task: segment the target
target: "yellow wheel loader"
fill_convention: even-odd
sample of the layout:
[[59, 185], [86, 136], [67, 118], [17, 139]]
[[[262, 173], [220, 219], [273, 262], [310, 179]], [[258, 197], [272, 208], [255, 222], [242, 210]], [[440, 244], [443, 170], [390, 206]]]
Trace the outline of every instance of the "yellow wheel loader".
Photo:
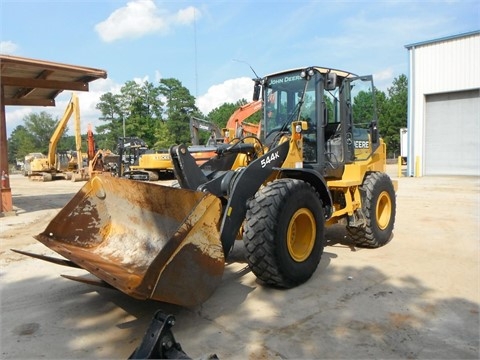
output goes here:
[[184, 144], [171, 147], [170, 152], [179, 188], [110, 177], [96, 177], [89, 181], [59, 213], [36, 239], [63, 256], [68, 260], [29, 254], [48, 261], [83, 268], [100, 279], [70, 278], [94, 284], [106, 284], [139, 299], [152, 299], [185, 306], [193, 306], [207, 300], [221, 281], [225, 265], [236, 240], [244, 240], [248, 266], [261, 282], [274, 287], [289, 288], [307, 281], [316, 270], [324, 248], [324, 227], [336, 223], [344, 224], [357, 245], [375, 248], [385, 244], [391, 239], [395, 217], [395, 185], [385, 173], [386, 148], [378, 132], [372, 76], [359, 77], [349, 72], [312, 66], [280, 72], [255, 80], [254, 101], [262, 92], [263, 116], [260, 136], [248, 136], [235, 142], [219, 145], [213, 158], [199, 166]]

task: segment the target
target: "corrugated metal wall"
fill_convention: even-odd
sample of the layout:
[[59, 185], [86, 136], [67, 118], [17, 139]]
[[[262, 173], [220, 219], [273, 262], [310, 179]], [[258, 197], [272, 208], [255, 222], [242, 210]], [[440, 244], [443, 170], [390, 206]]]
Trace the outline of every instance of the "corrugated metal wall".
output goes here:
[[[447, 38], [429, 42], [407, 45], [409, 52], [409, 152], [408, 158], [414, 161], [409, 161], [407, 173], [411, 176], [423, 176], [425, 167], [425, 123], [426, 99], [428, 95], [454, 92], [466, 90], [480, 89], [480, 30], [467, 35]], [[450, 125], [438, 123], [438, 126], [448, 126]]]
[[426, 45], [419, 47], [415, 50], [416, 90], [417, 96], [427, 94], [456, 91], [477, 88], [480, 86], [480, 34], [475, 36], [450, 40]]

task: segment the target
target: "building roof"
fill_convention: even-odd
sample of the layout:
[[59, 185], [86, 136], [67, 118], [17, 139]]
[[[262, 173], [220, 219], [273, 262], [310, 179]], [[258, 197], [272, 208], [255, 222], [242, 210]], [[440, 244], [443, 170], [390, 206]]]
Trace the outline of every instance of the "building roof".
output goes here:
[[480, 35], [480, 30], [476, 30], [476, 31], [469, 32], [450, 36], [434, 39], [405, 45], [405, 48], [409, 49], [420, 46], [436, 43], [451, 40], [467, 37], [474, 35]]
[[26, 106], [55, 106], [55, 99], [63, 90], [82, 91], [89, 91], [89, 82], [107, 77], [107, 72], [103, 70], [40, 60], [4, 55], [0, 55], [0, 172], [6, 175], [6, 182], [2, 186], [0, 205], [0, 215], [13, 213], [12, 196], [8, 176], [8, 155], [6, 129], [5, 106], [9, 105]]
[[78, 91], [89, 91], [89, 82], [102, 78], [105, 79], [108, 73], [104, 70], [47, 61], [19, 57], [6, 55], [0, 55], [0, 84], [3, 90], [3, 95], [4, 105], [33, 106], [55, 106], [55, 97], [65, 90]]

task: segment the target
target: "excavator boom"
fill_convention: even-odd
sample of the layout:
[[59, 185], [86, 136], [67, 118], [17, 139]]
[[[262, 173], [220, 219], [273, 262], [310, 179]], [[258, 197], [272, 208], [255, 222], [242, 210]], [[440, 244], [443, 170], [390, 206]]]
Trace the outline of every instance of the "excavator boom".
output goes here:
[[[49, 181], [56, 177], [72, 178], [72, 171], [81, 172], [83, 166], [82, 143], [81, 138], [79, 101], [76, 94], [72, 92], [72, 96], [50, 139], [49, 144], [48, 153], [45, 158], [32, 158], [28, 165], [28, 171], [27, 175], [32, 179], [40, 179], [44, 181]], [[63, 134], [72, 115], [74, 116], [74, 121], [76, 148], [75, 156], [61, 154], [57, 154], [57, 146]]]
[[72, 97], [65, 110], [63, 115], [50, 139], [48, 155], [47, 155], [50, 166], [54, 166], [56, 162], [56, 157], [57, 145], [67, 126], [68, 122], [73, 114], [75, 114], [76, 144], [78, 152], [79, 148], [78, 150], [79, 143], [81, 147], [81, 138], [79, 142], [78, 138], [80, 135], [80, 125], [79, 104], [77, 95], [74, 93], [72, 93]]
[[241, 138], [247, 135], [254, 135], [260, 138], [261, 125], [247, 122], [246, 119], [247, 119], [262, 109], [262, 100], [257, 100], [249, 103], [238, 108], [231, 116], [227, 122], [225, 130], [226, 134], [226, 142], [230, 142], [234, 138]]

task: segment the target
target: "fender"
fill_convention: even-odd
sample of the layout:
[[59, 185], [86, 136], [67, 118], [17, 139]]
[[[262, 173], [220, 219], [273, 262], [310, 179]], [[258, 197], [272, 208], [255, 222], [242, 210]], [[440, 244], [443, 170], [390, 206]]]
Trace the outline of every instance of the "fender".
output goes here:
[[278, 169], [281, 173], [280, 178], [293, 178], [305, 181], [309, 183], [315, 188], [319, 195], [324, 207], [324, 211], [325, 219], [328, 220], [331, 216], [333, 212], [333, 202], [332, 198], [331, 193], [324, 178], [316, 171], [312, 169], [304, 168], [293, 168], [289, 169], [281, 168], [283, 169]]

